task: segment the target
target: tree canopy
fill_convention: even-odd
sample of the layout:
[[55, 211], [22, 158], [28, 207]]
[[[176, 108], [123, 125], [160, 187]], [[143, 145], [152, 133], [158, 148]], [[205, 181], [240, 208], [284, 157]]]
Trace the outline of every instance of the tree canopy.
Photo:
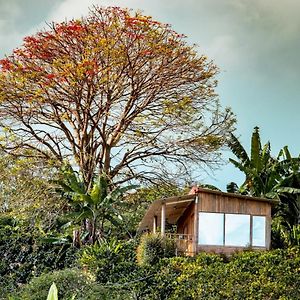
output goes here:
[[221, 110], [215, 90], [217, 67], [203, 55], [198, 55], [195, 46], [189, 46], [184, 37], [171, 29], [170, 25], [155, 21], [150, 17], [121, 8], [107, 8], [93, 7], [88, 16], [82, 19], [50, 24], [48, 29], [31, 36], [24, 38], [24, 44], [10, 55], [0, 61], [0, 127], [3, 133], [1, 141], [2, 148], [11, 153], [19, 155], [26, 150], [34, 151], [36, 157], [61, 161], [67, 159], [78, 166], [83, 175], [86, 186], [89, 187], [95, 173], [106, 173], [109, 178], [119, 183], [133, 178], [153, 180], [159, 176], [166, 177], [167, 169], [177, 174], [183, 168], [185, 173], [190, 163], [199, 164], [216, 162], [218, 158], [218, 151], [233, 128], [234, 118], [230, 109]]

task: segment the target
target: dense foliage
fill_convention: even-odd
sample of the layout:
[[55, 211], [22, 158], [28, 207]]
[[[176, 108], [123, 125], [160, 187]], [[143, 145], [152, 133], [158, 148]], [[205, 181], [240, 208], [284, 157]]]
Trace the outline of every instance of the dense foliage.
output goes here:
[[176, 255], [176, 242], [173, 238], [167, 237], [163, 237], [159, 234], [146, 234], [141, 237], [140, 243], [137, 249], [137, 261], [139, 265], [152, 265], [158, 263], [160, 259], [165, 258], [172, 257]]
[[34, 217], [35, 221], [40, 220], [44, 228], [50, 226], [55, 217], [62, 208], [63, 202], [59, 196], [52, 191], [50, 180], [57, 174], [57, 169], [48, 163], [44, 163], [30, 157], [31, 152], [27, 151], [24, 151], [23, 155], [28, 155], [29, 157], [23, 158], [10, 155], [0, 149], [0, 213], [12, 216], [18, 216], [18, 218], [30, 218]]
[[[134, 299], [157, 300], [169, 299], [173, 300], [214, 299], [234, 299], [238, 300], [247, 299], [267, 300], [274, 299], [300, 299], [300, 247], [286, 250], [275, 250], [267, 252], [255, 252], [247, 251], [236, 254], [229, 258], [213, 254], [203, 253], [194, 258], [188, 257], [182, 257], [166, 258], [151, 266], [138, 266], [129, 258], [128, 263], [132, 265], [130, 268], [126, 267], [117, 271], [122, 273], [120, 282], [103, 284], [103, 276], [95, 281], [88, 273], [77, 270], [67, 270], [47, 274], [35, 279], [21, 291], [23, 296], [30, 292], [34, 295], [38, 295], [38, 290], [48, 290], [53, 281], [57, 281], [58, 286], [64, 289], [63, 300], [68, 295], [76, 295], [75, 299]], [[97, 298], [100, 294], [104, 298]], [[134, 272], [134, 280], [131, 272]], [[40, 298], [27, 298], [31, 299], [42, 299]]]
[[121, 242], [114, 239], [108, 240], [103, 240], [94, 245], [83, 248], [79, 255], [79, 264], [86, 270], [93, 274], [98, 282], [103, 284], [112, 283], [117, 283], [126, 282], [128, 278], [132, 277], [137, 268], [135, 261], [136, 261], [135, 249], [136, 247], [136, 242], [132, 240]]
[[259, 128], [255, 126], [251, 140], [251, 147], [249, 155], [236, 137], [233, 134], [229, 143], [230, 148], [238, 160], [229, 159], [238, 169], [244, 173], [245, 177], [244, 183], [239, 188], [235, 183], [231, 182], [227, 187], [228, 191], [233, 192], [240, 193], [252, 196], [270, 198], [278, 200], [278, 204], [273, 207], [272, 215], [273, 219], [272, 232], [273, 230], [273, 246], [278, 247], [284, 247], [294, 245], [299, 245], [300, 205], [300, 155], [297, 157], [293, 157], [286, 146], [281, 149], [276, 157], [271, 154], [271, 146], [269, 142], [262, 146], [260, 137]]
[[0, 275], [1, 279], [0, 284], [0, 289], [4, 294], [7, 292], [12, 291], [21, 284], [27, 283], [33, 276], [37, 276], [44, 272], [58, 269], [62, 269], [73, 264], [74, 262], [74, 256], [76, 249], [67, 245], [54, 245], [44, 241], [45, 235], [32, 225], [27, 223], [24, 221], [19, 221], [15, 218], [7, 217], [0, 217], [0, 251], [1, 255], [0, 270]]
[[47, 298], [48, 290], [53, 281], [57, 287], [58, 293], [58, 300], [68, 300], [72, 299], [81, 300], [94, 300], [99, 299], [108, 300], [110, 299], [123, 300], [127, 299], [112, 289], [103, 287], [97, 284], [91, 275], [79, 269], [74, 269], [66, 269], [45, 274], [31, 280], [30, 283], [13, 296], [14, 300], [43, 300]]
[[[2, 150], [0, 161], [0, 299], [29, 300], [46, 299], [49, 288], [60, 299], [170, 300], [217, 299], [300, 299], [300, 157], [292, 157], [286, 145], [276, 157], [272, 156], [269, 142], [262, 146], [258, 128], [253, 129], [250, 156], [232, 133], [235, 120], [230, 108], [222, 110], [215, 92], [217, 67], [205, 57], [197, 54], [194, 47], [187, 44], [184, 36], [173, 31], [170, 25], [158, 22], [147, 16], [116, 7], [102, 8], [94, 6], [87, 17], [57, 24], [52, 22], [49, 28], [24, 39], [24, 45], [0, 62], [0, 146]], [[176, 185], [182, 179], [189, 180], [194, 168], [218, 162], [221, 148], [230, 138], [228, 146], [237, 158], [229, 160], [245, 174], [245, 182], [239, 187], [231, 181], [227, 191], [255, 196], [277, 199], [279, 204], [273, 209], [272, 245], [275, 250], [263, 252], [249, 250], [226, 257], [221, 255], [201, 253], [195, 257], [176, 257], [175, 241], [170, 238], [147, 234], [140, 237], [136, 230], [147, 206], [158, 198], [185, 194], [187, 190]], [[136, 181], [147, 185], [138, 190], [125, 184], [130, 181]], [[210, 185], [201, 185], [207, 188], [215, 188]]]

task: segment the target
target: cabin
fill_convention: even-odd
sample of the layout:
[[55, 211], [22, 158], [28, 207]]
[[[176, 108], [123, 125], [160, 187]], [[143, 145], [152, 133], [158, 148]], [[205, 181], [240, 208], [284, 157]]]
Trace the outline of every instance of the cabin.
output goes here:
[[193, 188], [191, 192], [187, 195], [167, 198], [154, 201], [149, 207], [140, 224], [139, 229], [140, 232], [150, 232], [157, 233], [159, 229], [162, 236], [168, 235], [176, 238], [177, 250], [181, 254], [192, 256], [202, 251], [228, 254], [248, 248], [262, 250], [266, 250], [270, 249], [271, 237], [271, 208], [275, 201], [270, 199], [251, 197], [247, 196], [200, 188]]

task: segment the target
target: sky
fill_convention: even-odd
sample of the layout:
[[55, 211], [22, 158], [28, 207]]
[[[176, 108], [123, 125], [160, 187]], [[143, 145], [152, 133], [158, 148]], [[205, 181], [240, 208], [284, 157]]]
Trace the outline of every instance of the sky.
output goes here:
[[[288, 145], [291, 152], [294, 156], [299, 155], [300, 149], [300, 122], [299, 118], [300, 106], [300, 61], [299, 57], [300, 49], [300, 20], [299, 16], [300, 6], [300, 0], [188, 0], [42, 0], [0, 0], [0, 57], [10, 54], [13, 49], [21, 45], [23, 37], [33, 34], [38, 30], [47, 27], [47, 23], [54, 21], [62, 21], [87, 15], [89, 7], [93, 5], [110, 6], [118, 6], [142, 10], [146, 15], [150, 15], [155, 19], [164, 23], [170, 23], [177, 32], [187, 35], [189, 44], [195, 43], [200, 54], [205, 54], [219, 66], [221, 72], [218, 76], [219, 84], [217, 90], [222, 105], [231, 107], [237, 118], [236, 134], [245, 148], [249, 150], [252, 131], [255, 126], [260, 126], [262, 143], [271, 142], [272, 152], [275, 156], [283, 146]], [[243, 180], [243, 175], [229, 164], [224, 164], [219, 171], [215, 171], [213, 175], [201, 174], [201, 182], [213, 184], [224, 190], [228, 181], [235, 181], [240, 184]], [[228, 152], [224, 154], [224, 161], [232, 155]]]

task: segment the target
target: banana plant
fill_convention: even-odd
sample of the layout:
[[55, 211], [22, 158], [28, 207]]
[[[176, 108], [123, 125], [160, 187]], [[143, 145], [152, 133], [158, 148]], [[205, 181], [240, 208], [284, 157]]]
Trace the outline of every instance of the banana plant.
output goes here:
[[70, 221], [64, 225], [67, 227], [72, 227], [77, 229], [73, 232], [73, 243], [76, 244], [83, 242], [93, 244], [100, 238], [104, 237], [105, 233], [105, 225], [109, 223], [114, 226], [122, 226], [122, 216], [117, 208], [122, 205], [124, 192], [125, 193], [138, 187], [133, 185], [111, 189], [108, 178], [104, 173], [94, 179], [91, 188], [87, 189], [84, 184], [79, 175], [73, 170], [71, 166], [67, 165], [62, 170], [62, 179], [57, 182], [60, 188], [61, 193], [66, 199], [71, 211], [66, 215]]
[[247, 153], [236, 137], [233, 134], [229, 143], [229, 147], [238, 159], [239, 160], [229, 159], [231, 163], [232, 163], [245, 174], [245, 180], [239, 189], [239, 192], [243, 194], [248, 194], [259, 197], [265, 197], [270, 192], [280, 179], [280, 174], [278, 170], [277, 160], [271, 156], [271, 149], [270, 142], [267, 142], [263, 147], [261, 144], [260, 136], [258, 127], [255, 127], [252, 135], [251, 144], [250, 157]]
[[287, 146], [280, 150], [279, 156], [282, 157], [282, 161], [279, 163], [282, 177], [278, 183], [268, 195], [269, 197], [278, 198], [280, 199], [280, 203], [276, 212], [277, 215], [283, 216], [287, 223], [291, 226], [295, 226], [300, 224], [300, 156], [295, 158], [291, 156]]
[[279, 200], [279, 204], [274, 214], [284, 216], [290, 226], [300, 223], [300, 157], [292, 157], [287, 146], [283, 147], [276, 158], [271, 155], [271, 149], [269, 141], [262, 148], [259, 131], [259, 128], [255, 126], [251, 140], [251, 152], [249, 156], [237, 138], [233, 134], [229, 143], [229, 147], [238, 160], [230, 159], [231, 164], [232, 163], [245, 174], [245, 180], [239, 189], [239, 193], [260, 197], [265, 197]]

